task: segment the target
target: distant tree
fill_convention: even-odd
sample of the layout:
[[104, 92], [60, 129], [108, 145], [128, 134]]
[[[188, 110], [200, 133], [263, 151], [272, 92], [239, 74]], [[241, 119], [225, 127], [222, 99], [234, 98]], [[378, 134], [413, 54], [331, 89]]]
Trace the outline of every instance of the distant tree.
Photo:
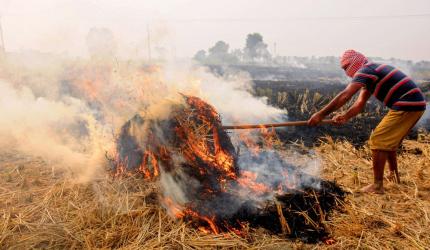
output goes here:
[[218, 64], [226, 64], [237, 63], [238, 59], [233, 55], [229, 53], [229, 46], [226, 42], [222, 41], [218, 41], [213, 47], [209, 48], [209, 53], [206, 60], [207, 63]]
[[223, 41], [218, 41], [214, 46], [209, 49], [210, 56], [211, 55], [223, 55], [228, 54], [229, 46], [228, 44]]
[[268, 44], [264, 43], [262, 35], [258, 33], [254, 33], [252, 34], [248, 34], [246, 41], [246, 45], [244, 49], [244, 54], [247, 60], [254, 61], [266, 61], [270, 60], [271, 56], [269, 51], [268, 50]]
[[260, 46], [261, 48], [261, 46], [263, 42], [263, 38], [261, 34], [257, 33], [252, 33], [254, 34], [248, 34], [246, 41], [246, 45], [245, 49], [248, 55], [252, 58], [256, 58], [258, 55], [257, 51]]
[[232, 51], [231, 54], [233, 57], [237, 58], [237, 60], [238, 62], [243, 61], [244, 54], [242, 50], [240, 49], [236, 49]]
[[193, 59], [199, 62], [205, 62], [207, 56], [206, 55], [206, 51], [204, 50], [200, 50], [194, 55]]

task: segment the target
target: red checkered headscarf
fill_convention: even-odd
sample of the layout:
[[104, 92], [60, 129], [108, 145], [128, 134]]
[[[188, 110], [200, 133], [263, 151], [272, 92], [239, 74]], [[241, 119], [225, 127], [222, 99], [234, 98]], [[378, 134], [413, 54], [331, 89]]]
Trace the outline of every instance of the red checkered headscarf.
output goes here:
[[341, 58], [341, 66], [349, 77], [353, 77], [358, 70], [365, 64], [369, 61], [368, 60], [363, 54], [354, 50], [348, 50], [343, 53], [343, 54]]

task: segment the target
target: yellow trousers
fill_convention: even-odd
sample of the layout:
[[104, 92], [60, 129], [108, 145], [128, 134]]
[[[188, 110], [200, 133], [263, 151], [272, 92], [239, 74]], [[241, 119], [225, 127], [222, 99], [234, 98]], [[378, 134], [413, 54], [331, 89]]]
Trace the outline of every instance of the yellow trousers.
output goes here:
[[397, 150], [401, 143], [403, 139], [415, 125], [421, 117], [425, 111], [402, 111], [390, 110], [387, 114], [381, 121], [371, 134], [369, 142], [370, 147], [372, 150], [393, 151]]

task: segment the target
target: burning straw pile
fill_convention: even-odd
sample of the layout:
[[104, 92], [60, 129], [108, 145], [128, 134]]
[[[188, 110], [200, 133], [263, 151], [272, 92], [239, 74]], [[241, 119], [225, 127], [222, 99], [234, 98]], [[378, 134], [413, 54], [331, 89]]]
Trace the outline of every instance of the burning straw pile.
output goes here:
[[314, 242], [327, 238], [328, 234], [324, 224], [330, 211], [335, 208], [345, 197], [345, 192], [334, 183], [322, 180], [304, 173], [299, 169], [283, 160], [267, 141], [257, 144], [242, 136], [236, 149], [228, 134], [222, 129], [220, 117], [214, 108], [197, 97], [183, 96], [184, 102], [173, 106], [169, 116], [164, 119], [149, 119], [137, 114], [123, 126], [117, 142], [117, 154], [110, 160], [115, 176], [134, 174], [141, 175], [146, 182], [159, 182], [162, 191], [158, 194], [158, 202], [163, 205], [171, 216], [185, 221], [204, 232], [218, 233], [230, 231], [245, 237], [247, 227], [264, 228], [273, 233], [300, 239], [307, 242]]

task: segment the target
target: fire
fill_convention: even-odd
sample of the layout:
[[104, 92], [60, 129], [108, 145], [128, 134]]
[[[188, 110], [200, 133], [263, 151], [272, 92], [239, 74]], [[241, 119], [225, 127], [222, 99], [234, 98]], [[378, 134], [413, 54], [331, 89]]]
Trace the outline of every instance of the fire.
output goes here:
[[[294, 223], [306, 228], [320, 226], [312, 218], [323, 218], [318, 214], [311, 216], [298, 216], [304, 211], [291, 212], [292, 207], [285, 204], [288, 200], [299, 199], [304, 204], [314, 204], [316, 196], [306, 196], [304, 190], [297, 196], [295, 191], [304, 175], [291, 166], [285, 165], [284, 169], [275, 168], [262, 171], [255, 171], [244, 166], [243, 170], [238, 165], [239, 155], [226, 132], [222, 129], [221, 118], [213, 107], [197, 97], [183, 96], [185, 102], [172, 107], [171, 115], [165, 120], [146, 120], [141, 116], [137, 115], [123, 126], [117, 142], [117, 153], [113, 163], [117, 176], [133, 170], [142, 175], [145, 180], [160, 180], [160, 176], [166, 175], [176, 182], [181, 183], [180, 187], [171, 187], [166, 184], [160, 183], [165, 190], [178, 189], [186, 199], [181, 201], [165, 192], [160, 196], [161, 203], [173, 218], [189, 221], [202, 232], [216, 234], [227, 231], [234, 232], [239, 235], [244, 235], [244, 229], [252, 225], [259, 225], [271, 228], [274, 232], [294, 234], [294, 230], [289, 223], [292, 218], [301, 221]], [[281, 155], [273, 152], [278, 140], [275, 131], [262, 128], [260, 134], [261, 141], [257, 141], [247, 131], [238, 135], [241, 147], [249, 157], [248, 164], [252, 164], [268, 157], [281, 163]], [[275, 197], [288, 197], [294, 195], [283, 201]], [[304, 209], [310, 211], [318, 211], [313, 207]], [[277, 199], [274, 203], [269, 199]], [[310, 202], [304, 201], [310, 197]], [[314, 228], [317, 232], [321, 228]]]
[[247, 171], [243, 171], [240, 178], [238, 179], [238, 183], [242, 186], [247, 188], [255, 192], [262, 194], [272, 191], [268, 186], [262, 183], [257, 183], [258, 174], [253, 172]]
[[[159, 175], [158, 164], [158, 162], [156, 156], [150, 151], [145, 151], [144, 153], [142, 162], [139, 168], [139, 172], [140, 170], [144, 175], [146, 179], [150, 179]], [[151, 173], [149, 166], [150, 168], [151, 166], [152, 171]]]
[[329, 239], [325, 239], [324, 242], [326, 245], [334, 245], [336, 242], [336, 240], [332, 238], [327, 238]]
[[260, 148], [257, 143], [253, 138], [250, 131], [240, 131], [238, 134], [241, 143], [243, 143], [250, 151], [252, 154], [257, 155], [261, 152]]
[[162, 201], [162, 203], [167, 209], [170, 215], [178, 219], [180, 219], [184, 217], [185, 213], [182, 211], [185, 209], [173, 201], [170, 197], [164, 197]]
[[163, 204], [167, 209], [169, 213], [169, 214], [178, 219], [183, 219], [187, 217], [197, 218], [207, 223], [207, 227], [201, 226], [199, 228], [200, 230], [207, 233], [212, 232], [218, 234], [219, 230], [214, 221], [214, 218], [211, 218], [207, 216], [203, 216], [199, 214], [191, 209], [182, 207], [176, 203], [170, 198], [169, 197], [165, 197], [162, 202]]
[[[176, 127], [175, 130], [178, 135], [185, 145], [182, 147], [184, 154], [189, 161], [195, 161], [198, 159], [202, 159], [208, 166], [220, 171], [228, 178], [236, 179], [236, 173], [234, 172], [233, 165], [234, 160], [232, 155], [225, 151], [221, 145], [218, 129], [212, 124], [215, 122], [220, 124], [220, 118], [213, 107], [205, 104], [201, 99], [194, 97], [187, 97], [187, 104], [194, 108], [198, 118], [202, 123], [197, 124], [192, 120], [188, 119], [188, 117], [180, 117], [178, 120], [180, 126]], [[204, 168], [199, 170], [206, 172]]]

